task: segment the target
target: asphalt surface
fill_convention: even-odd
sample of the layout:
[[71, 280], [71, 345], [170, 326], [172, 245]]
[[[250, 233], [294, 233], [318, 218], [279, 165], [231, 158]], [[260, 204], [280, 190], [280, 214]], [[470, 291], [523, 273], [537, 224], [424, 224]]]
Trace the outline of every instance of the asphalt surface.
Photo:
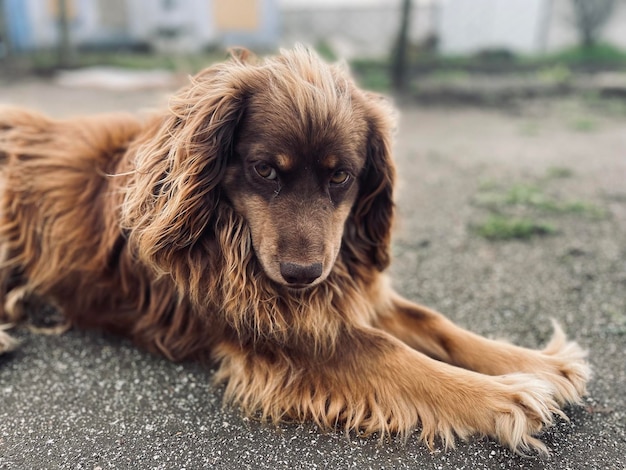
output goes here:
[[[222, 389], [211, 385], [212, 369], [195, 364], [174, 364], [139, 350], [125, 340], [95, 332], [71, 331], [61, 336], [37, 336], [20, 329], [16, 334], [23, 342], [16, 352], [0, 357], [0, 469], [60, 468], [255, 469], [520, 469], [625, 469], [626, 465], [626, 114], [618, 105], [560, 102], [528, 104], [514, 111], [447, 108], [409, 108], [403, 109], [396, 154], [401, 182], [398, 193], [399, 214], [392, 272], [397, 289], [408, 297], [442, 311], [459, 324], [481, 334], [505, 339], [529, 347], [539, 347], [550, 338], [550, 317], [558, 320], [572, 338], [589, 350], [594, 374], [584, 406], [567, 409], [570, 421], [560, 420], [541, 437], [552, 450], [551, 458], [522, 458], [486, 438], [474, 438], [453, 450], [429, 452], [413, 435], [406, 444], [321, 432], [309, 424], [270, 425], [243, 417], [237, 409], [222, 406]], [[538, 185], [550, 198], [583, 201], [598, 210], [539, 214], [555, 226], [556, 234], [523, 241], [488, 241], [475, 234], [472, 228], [488, 215], [483, 196], [520, 184]], [[28, 82], [0, 85], [0, 104], [9, 102], [36, 107], [57, 116], [118, 109], [136, 110], [165, 103], [163, 91], [104, 92], [59, 88], [47, 83]], [[525, 208], [506, 206], [506, 210], [521, 211]]]

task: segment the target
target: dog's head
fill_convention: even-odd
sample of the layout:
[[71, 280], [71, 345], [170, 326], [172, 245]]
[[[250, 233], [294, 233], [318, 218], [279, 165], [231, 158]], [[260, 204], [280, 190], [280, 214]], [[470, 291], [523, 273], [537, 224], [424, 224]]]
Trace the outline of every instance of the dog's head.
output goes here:
[[171, 271], [172, 259], [191, 261], [197, 256], [171, 256], [172, 250], [196, 252], [208, 249], [202, 239], [211, 238], [212, 213], [222, 204], [228, 204], [248, 224], [254, 253], [266, 275], [276, 283], [292, 288], [305, 288], [324, 281], [340, 255], [355, 272], [358, 265], [382, 270], [388, 265], [390, 228], [393, 212], [392, 191], [394, 172], [390, 156], [391, 118], [384, 100], [357, 89], [341, 66], [328, 66], [309, 50], [300, 47], [259, 63], [242, 52], [229, 62], [212, 67], [194, 77], [192, 84], [172, 100], [172, 114], [137, 151], [135, 186], [143, 191], [143, 201], [135, 194], [126, 197], [123, 216], [140, 253], [164, 270]]

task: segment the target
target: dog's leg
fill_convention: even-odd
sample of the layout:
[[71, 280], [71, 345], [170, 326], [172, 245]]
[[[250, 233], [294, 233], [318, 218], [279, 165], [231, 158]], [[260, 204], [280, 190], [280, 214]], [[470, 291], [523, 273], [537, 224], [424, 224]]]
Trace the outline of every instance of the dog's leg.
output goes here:
[[557, 389], [556, 397], [559, 403], [577, 403], [585, 393], [586, 384], [590, 376], [590, 369], [585, 361], [586, 353], [576, 343], [567, 341], [565, 335], [558, 325], [554, 323], [555, 332], [552, 339], [546, 347], [540, 351], [523, 348], [500, 341], [491, 340], [462, 329], [440, 314], [429, 309], [412, 303], [392, 293], [392, 298], [380, 312], [376, 326], [392, 334], [413, 348], [441, 361], [489, 375], [502, 375], [518, 372], [531, 373], [552, 384]]
[[[15, 320], [19, 320], [21, 316], [20, 312], [15, 310], [15, 302], [10, 295], [5, 294], [4, 301], [0, 306], [0, 354], [10, 351], [16, 348], [19, 342], [9, 335], [6, 331], [14, 326]], [[1, 280], [0, 284], [4, 284]]]
[[431, 448], [437, 436], [448, 446], [454, 446], [454, 435], [465, 439], [474, 434], [491, 436], [518, 452], [536, 451], [546, 452], [545, 446], [533, 436], [552, 423], [554, 413], [560, 414], [552, 385], [531, 374], [513, 374], [506, 376], [488, 376], [437, 361], [411, 348], [384, 332], [371, 328], [354, 328], [343, 332], [332, 350], [325, 355], [291, 349], [287, 352], [269, 345], [254, 348], [241, 346], [238, 342], [223, 343], [217, 347], [217, 357], [221, 365], [216, 377], [218, 381], [226, 382], [225, 399], [236, 403], [251, 415], [260, 414], [262, 418], [277, 422], [287, 418], [300, 421], [312, 420], [323, 428], [342, 428], [367, 434], [377, 432], [383, 437], [391, 433], [399, 433], [406, 437], [417, 427], [421, 427], [421, 436]]
[[[23, 316], [23, 310], [21, 307], [21, 301], [26, 290], [20, 288], [11, 291], [5, 295], [4, 304], [0, 306], [0, 354], [13, 350], [18, 346], [19, 342], [9, 335], [6, 331], [14, 326], [14, 324], [20, 322]], [[3, 323], [8, 321], [10, 323]]]
[[0, 355], [11, 350], [15, 349], [19, 342], [13, 338], [8, 334], [7, 335], [6, 330], [11, 328], [13, 326], [10, 324], [0, 324]]
[[25, 286], [20, 286], [8, 291], [5, 295], [3, 315], [13, 324], [17, 324], [23, 321], [26, 316], [24, 305], [24, 300], [29, 296], [29, 289]]
[[24, 324], [33, 333], [47, 335], [59, 335], [65, 333], [71, 326], [70, 321], [62, 315], [61, 309], [52, 303], [45, 301], [32, 293], [28, 286], [24, 285], [11, 290], [5, 295], [4, 310], [0, 317], [0, 319], [5, 319], [12, 324]]

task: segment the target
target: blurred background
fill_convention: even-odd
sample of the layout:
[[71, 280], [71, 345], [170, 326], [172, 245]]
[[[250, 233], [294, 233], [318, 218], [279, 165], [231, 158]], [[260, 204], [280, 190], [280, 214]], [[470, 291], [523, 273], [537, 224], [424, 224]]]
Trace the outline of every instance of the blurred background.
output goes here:
[[[97, 66], [160, 70], [189, 73], [224, 57], [224, 50], [232, 46], [244, 46], [259, 52], [269, 52], [301, 42], [314, 47], [328, 59], [347, 59], [365, 87], [383, 91], [393, 89], [408, 93], [422, 100], [479, 100], [532, 95], [560, 94], [590, 88], [601, 93], [620, 94], [626, 87], [624, 77], [615, 73], [626, 71], [626, 2], [618, 0], [220, 0], [0, 0], [0, 64], [3, 77], [30, 74], [49, 75], [57, 71]], [[488, 91], [483, 79], [486, 74], [491, 78]]]

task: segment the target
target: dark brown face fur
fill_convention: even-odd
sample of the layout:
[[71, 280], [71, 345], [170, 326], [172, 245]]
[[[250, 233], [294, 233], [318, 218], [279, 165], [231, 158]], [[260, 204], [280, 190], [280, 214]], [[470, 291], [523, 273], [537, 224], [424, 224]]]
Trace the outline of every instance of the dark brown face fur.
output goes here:
[[254, 251], [265, 272], [273, 281], [291, 288], [302, 288], [312, 286], [323, 281], [331, 271], [340, 250], [344, 226], [359, 191], [359, 178], [366, 161], [366, 121], [350, 100], [339, 100], [335, 103], [324, 103], [323, 110], [317, 107], [314, 100], [301, 100], [299, 104], [278, 90], [270, 90], [251, 97], [236, 137], [234, 154], [227, 169], [224, 185], [227, 195], [237, 211], [245, 218], [251, 229]]

